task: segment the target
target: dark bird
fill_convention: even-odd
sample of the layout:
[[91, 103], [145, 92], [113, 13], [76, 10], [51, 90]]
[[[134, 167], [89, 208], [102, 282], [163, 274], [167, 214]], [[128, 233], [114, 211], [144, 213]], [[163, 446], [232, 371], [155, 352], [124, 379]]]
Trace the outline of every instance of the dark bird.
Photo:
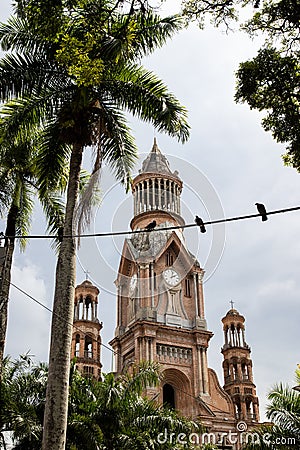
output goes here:
[[156, 221], [154, 220], [148, 224], [145, 228], [147, 231], [152, 231], [156, 226]]
[[196, 215], [195, 220], [195, 222], [200, 228], [201, 233], [205, 233], [206, 232], [206, 228], [205, 227], [202, 219]]
[[63, 227], [59, 227], [57, 233], [58, 237], [58, 241], [61, 242], [63, 241], [63, 231], [64, 231]]
[[257, 209], [259, 213], [262, 217], [262, 221], [267, 221], [268, 219], [266, 209], [264, 205], [260, 203], [255, 203], [255, 204], [257, 207]]

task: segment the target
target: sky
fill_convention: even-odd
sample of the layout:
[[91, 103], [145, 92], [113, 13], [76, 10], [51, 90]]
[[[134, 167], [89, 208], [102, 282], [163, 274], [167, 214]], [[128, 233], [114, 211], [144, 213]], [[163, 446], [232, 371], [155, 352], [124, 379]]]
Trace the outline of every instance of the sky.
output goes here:
[[[155, 132], [151, 126], [129, 118], [142, 160], [151, 149], [155, 135], [162, 152], [168, 157], [172, 170], [178, 170], [184, 185], [182, 196], [183, 215], [187, 223], [191, 223], [197, 213], [204, 221], [256, 213], [255, 202], [263, 202], [270, 211], [300, 205], [300, 175], [292, 168], [284, 167], [281, 157], [285, 150], [283, 146], [276, 143], [262, 128], [260, 122], [263, 115], [234, 102], [235, 75], [239, 63], [254, 56], [260, 44], [239, 32], [227, 34], [208, 25], [203, 32], [193, 25], [177, 35], [166, 45], [144, 61], [144, 65], [163, 79], [188, 110], [191, 133], [189, 141], [183, 145], [165, 135]], [[200, 235], [195, 228], [185, 232], [188, 247], [197, 257], [206, 272], [204, 283], [205, 306], [208, 329], [214, 333], [208, 352], [209, 365], [218, 373], [220, 383], [223, 384], [221, 347], [223, 343], [222, 318], [230, 308], [230, 300], [246, 320], [246, 339], [252, 350], [254, 379], [260, 401], [262, 419], [264, 415], [267, 393], [276, 382], [294, 384], [294, 372], [299, 361], [300, 240], [299, 235], [300, 211], [271, 216], [264, 223], [258, 218], [208, 227], [206, 235]], [[81, 243], [77, 260], [77, 284], [81, 283], [87, 275], [100, 288], [98, 316], [103, 323], [102, 338], [105, 345], [114, 337], [116, 302], [115, 281], [124, 238], [84, 238]], [[12, 286], [10, 295], [8, 332], [6, 352], [14, 357], [28, 351], [38, 360], [48, 360], [50, 313]], [[52, 307], [56, 258], [48, 240], [31, 240], [24, 254], [16, 251], [13, 272], [13, 283], [50, 308]], [[113, 178], [108, 169], [104, 167], [101, 181], [102, 203], [96, 210], [90, 232], [129, 230], [129, 224], [133, 214], [132, 199]], [[32, 233], [45, 234], [45, 224], [38, 205], [32, 221]], [[105, 372], [111, 370], [111, 351], [102, 347], [102, 360]], [[10, 11], [10, 0], [1, 0], [0, 19], [5, 21]], [[177, 8], [179, 2], [167, 1], [166, 9]], [[89, 161], [91, 154], [87, 149], [84, 161]]]

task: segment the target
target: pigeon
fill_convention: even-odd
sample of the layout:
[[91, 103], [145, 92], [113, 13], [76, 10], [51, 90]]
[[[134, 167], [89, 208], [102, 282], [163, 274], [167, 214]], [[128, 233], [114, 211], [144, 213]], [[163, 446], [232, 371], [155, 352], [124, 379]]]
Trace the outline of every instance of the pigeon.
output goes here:
[[262, 217], [262, 221], [266, 221], [268, 220], [267, 215], [266, 209], [264, 205], [260, 203], [255, 203], [255, 204], [257, 207], [258, 212], [259, 212]]
[[195, 220], [195, 222], [200, 228], [201, 233], [205, 233], [206, 232], [206, 228], [205, 227], [202, 219], [196, 215]]
[[147, 231], [152, 231], [156, 226], [156, 221], [154, 220], [148, 224], [145, 228]]

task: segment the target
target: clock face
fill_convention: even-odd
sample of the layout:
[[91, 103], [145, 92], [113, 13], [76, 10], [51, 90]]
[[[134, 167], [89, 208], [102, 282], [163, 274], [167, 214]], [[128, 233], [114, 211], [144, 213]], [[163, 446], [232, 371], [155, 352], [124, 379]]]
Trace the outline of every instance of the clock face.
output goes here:
[[180, 281], [180, 278], [178, 273], [173, 269], [166, 269], [163, 273], [164, 278], [167, 283], [172, 286], [176, 286]]
[[133, 274], [131, 278], [129, 287], [130, 291], [130, 293], [134, 293], [133, 292], [136, 286], [137, 282], [137, 274]]

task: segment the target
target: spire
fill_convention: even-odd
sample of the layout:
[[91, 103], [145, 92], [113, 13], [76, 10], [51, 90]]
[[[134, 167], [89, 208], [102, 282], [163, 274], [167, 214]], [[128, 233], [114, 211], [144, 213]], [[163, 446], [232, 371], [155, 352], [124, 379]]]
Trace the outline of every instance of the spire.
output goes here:
[[[137, 226], [145, 227], [154, 220], [158, 225], [167, 221], [171, 221], [174, 225], [185, 224], [180, 214], [180, 197], [182, 189], [182, 182], [178, 175], [178, 171], [171, 171], [168, 161], [159, 148], [155, 137], [150, 152], [142, 164], [142, 168], [132, 182], [132, 188], [134, 204], [134, 217], [131, 223], [133, 229]], [[160, 212], [161, 219], [158, 223], [158, 211]], [[142, 223], [136, 218], [141, 216]], [[146, 216], [144, 219], [144, 213], [151, 213]]]
[[160, 154], [160, 151], [157, 144], [157, 140], [155, 136], [154, 138], [154, 142], [153, 145], [151, 152], [157, 153], [159, 152]]
[[149, 154], [142, 164], [142, 168], [140, 173], [152, 173], [168, 175], [178, 178], [178, 172], [176, 171], [173, 173], [171, 172], [168, 160], [161, 152], [158, 146], [157, 141], [155, 136], [152, 148]]

